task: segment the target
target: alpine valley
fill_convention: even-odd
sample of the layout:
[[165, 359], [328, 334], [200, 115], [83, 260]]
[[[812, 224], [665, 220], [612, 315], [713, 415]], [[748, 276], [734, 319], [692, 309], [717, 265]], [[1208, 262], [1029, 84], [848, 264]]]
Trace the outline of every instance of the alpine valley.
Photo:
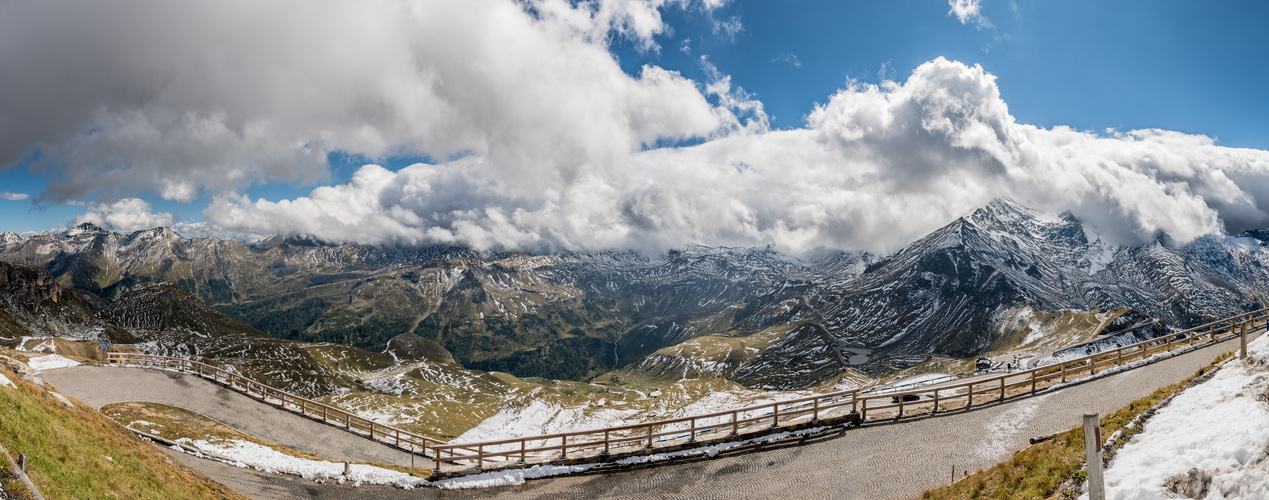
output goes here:
[[447, 247], [399, 247], [329, 244], [306, 237], [275, 237], [253, 244], [210, 238], [188, 239], [165, 227], [119, 235], [87, 223], [58, 233], [0, 234], [0, 341], [21, 347], [107, 340], [151, 353], [187, 356], [234, 369], [289, 391], [332, 402], [382, 421], [443, 438], [506, 435], [505, 421], [530, 422], [513, 432], [523, 434], [690, 414], [826, 389], [867, 386], [919, 374], [965, 370], [980, 356], [1038, 361], [1071, 350], [1147, 337], [1261, 307], [1269, 280], [1269, 232], [1206, 236], [1185, 245], [1116, 246], [1107, 243], [1068, 213], [1043, 213], [1009, 200], [998, 200], [888, 255], [836, 252], [812, 258], [794, 258], [771, 249], [691, 246], [652, 257], [633, 252], [566, 252], [538, 255]]

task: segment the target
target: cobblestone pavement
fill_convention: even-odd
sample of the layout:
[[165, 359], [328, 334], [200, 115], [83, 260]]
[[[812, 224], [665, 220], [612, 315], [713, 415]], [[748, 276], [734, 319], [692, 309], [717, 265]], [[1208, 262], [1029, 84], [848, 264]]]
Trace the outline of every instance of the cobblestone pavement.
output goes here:
[[154, 369], [82, 365], [41, 372], [38, 376], [55, 387], [60, 392], [97, 408], [109, 403], [139, 401], [158, 403], [181, 407], [202, 414], [248, 435], [306, 452], [317, 454], [333, 461], [375, 462], [399, 465], [409, 463], [409, 454], [327, 425], [282, 410], [196, 376]]
[[[982, 406], [942, 416], [869, 426], [797, 441], [777, 443], [701, 459], [599, 474], [586, 474], [526, 482], [522, 485], [478, 490], [439, 491], [428, 487], [409, 491], [377, 486], [321, 485], [292, 477], [283, 478], [189, 457], [183, 460], [250, 498], [370, 499], [375, 498], [456, 498], [476, 496], [483, 498], [702, 498], [780, 498], [784, 500], [834, 498], [889, 499], [917, 497], [928, 488], [949, 482], [953, 471], [986, 469], [1027, 446], [1029, 438], [1078, 427], [1082, 413], [1095, 412], [1107, 414], [1162, 387], [1183, 380], [1224, 352], [1237, 349], [1237, 342], [1226, 342], [1139, 368], [1038, 396]], [[107, 383], [113, 385], [166, 384], [169, 390], [196, 399], [195, 391], [181, 387], [170, 377], [139, 376], [136, 370], [107, 368], [96, 371], [70, 369], [45, 379], [69, 394], [89, 403], [93, 387]], [[244, 397], [245, 401], [277, 414], [283, 413]], [[365, 447], [378, 446], [363, 440]], [[136, 391], [137, 397], [149, 391]]]

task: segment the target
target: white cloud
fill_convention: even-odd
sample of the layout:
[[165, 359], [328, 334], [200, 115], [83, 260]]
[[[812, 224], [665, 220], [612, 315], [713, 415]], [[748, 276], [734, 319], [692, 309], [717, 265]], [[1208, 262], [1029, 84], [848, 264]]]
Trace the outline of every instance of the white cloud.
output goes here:
[[77, 225], [86, 222], [90, 222], [108, 230], [124, 232], [125, 233], [157, 227], [170, 227], [177, 221], [175, 215], [171, 213], [152, 213], [152, 204], [137, 198], [127, 198], [111, 202], [102, 202], [89, 204], [86, 213], [76, 216], [70, 225]]
[[91, 196], [122, 198], [151, 190], [164, 199], [191, 201], [203, 192], [232, 193], [265, 178], [314, 183], [328, 176], [325, 153], [336, 149], [372, 157], [402, 153], [423, 153], [440, 159], [470, 153], [491, 159], [503, 175], [518, 179], [525, 191], [541, 189], [543, 179], [571, 177], [588, 164], [611, 164], [648, 145], [709, 136], [733, 121], [728, 110], [711, 105], [693, 82], [661, 67], [646, 66], [635, 77], [625, 74], [607, 48], [613, 37], [622, 37], [647, 50], [658, 50], [654, 37], [666, 30], [660, 8], [712, 9], [722, 4], [714, 0], [604, 0], [576, 3], [563, 0], [372, 0], [353, 2], [194, 0], [181, 2], [56, 0], [0, 3], [0, 88], [7, 89], [0, 112], [0, 165], [15, 162], [37, 145], [45, 161], [40, 167], [53, 178], [42, 198], [54, 203]]
[[[698, 83], [658, 66], [645, 66], [633, 77], [623, 72], [608, 47], [619, 36], [650, 52], [668, 31], [661, 18], [662, 8], [709, 9], [723, 5], [719, 0], [524, 0], [309, 2], [302, 1], [192, 0], [187, 2], [60, 0], [0, 3], [0, 84], [7, 92], [0, 106], [0, 156], [11, 163], [37, 144], [47, 162], [36, 167], [55, 181], [42, 196], [48, 203], [102, 197], [80, 217], [120, 231], [178, 223], [134, 196], [148, 190], [165, 199], [192, 200], [209, 190], [215, 201], [204, 211], [205, 223], [182, 222], [193, 235], [308, 233], [329, 241], [449, 243], [485, 248], [532, 249], [667, 248], [687, 243], [773, 246], [796, 253], [823, 248], [887, 250], [910, 241], [998, 197], [1007, 196], [1051, 209], [1070, 209], [1104, 235], [1138, 243], [1165, 233], [1180, 243], [1211, 232], [1269, 226], [1269, 152], [1219, 147], [1207, 137], [1157, 130], [1102, 134], [1016, 123], [991, 76], [981, 68], [937, 58], [915, 69], [904, 81], [849, 85], [807, 114], [804, 128], [772, 131], [761, 101], [702, 59], [707, 79]], [[463, 159], [438, 165], [417, 165], [394, 172], [367, 165], [345, 184], [321, 187], [296, 200], [251, 200], [238, 194], [259, 180], [319, 182], [327, 175], [324, 155], [334, 149], [370, 156], [406, 153]], [[956, 18], [984, 26], [978, 1], [951, 2]], [[690, 147], [658, 147], [679, 140], [706, 141]]]
[[743, 25], [738, 16], [734, 16], [724, 20], [713, 20], [713, 34], [723, 37], [729, 40], [734, 40], [737, 34], [743, 31]]
[[795, 68], [800, 68], [802, 64], [798, 56], [792, 53], [787, 52], [779, 55], [771, 60], [772, 63], [780, 62], [789, 64]]
[[739, 131], [750, 133], [767, 131], [769, 127], [769, 118], [764, 109], [763, 103], [755, 96], [746, 92], [740, 87], [733, 87], [731, 83], [731, 77], [720, 72], [709, 60], [707, 56], [701, 56], [699, 60], [702, 68], [705, 72], [708, 80], [705, 87], [706, 93], [716, 97], [720, 106], [733, 112], [719, 116], [722, 123], [721, 131], [728, 133]]
[[203, 221], [197, 221], [185, 220], [173, 224], [169, 227], [183, 236], [189, 238], [208, 237], [212, 237], [220, 239], [232, 239], [241, 241], [247, 243], [255, 243], [269, 236], [253, 233], [228, 230], [217, 225]]
[[29, 195], [24, 193], [16, 193], [10, 192], [4, 191], [6, 192], [0, 192], [0, 199], [15, 201], [25, 200], [29, 199]]
[[972, 23], [980, 28], [991, 28], [992, 24], [988, 19], [981, 14], [981, 0], [948, 0], [948, 3], [951, 8], [947, 14], [953, 15], [963, 24], [968, 24]]
[[630, 154], [615, 165], [583, 166], [570, 178], [553, 177], [537, 191], [520, 190], [517, 180], [502, 175], [495, 159], [479, 155], [440, 165], [419, 164], [394, 172], [375, 166], [364, 167], [346, 184], [319, 188], [298, 200], [252, 200], [239, 196], [218, 198], [204, 213], [206, 220], [234, 230], [255, 233], [308, 233], [332, 241], [462, 244], [481, 249], [579, 249], [634, 248], [656, 251], [690, 242], [733, 245], [772, 245], [795, 254], [822, 248], [892, 250], [996, 198], [1007, 196], [1053, 210], [1069, 209], [1101, 234], [1124, 243], [1148, 242], [1164, 232], [1181, 244], [1206, 233], [1269, 226], [1269, 152], [1219, 147], [1206, 137], [1151, 129], [1106, 136], [1062, 128], [1046, 129], [1015, 123], [991, 75], [979, 67], [938, 59], [919, 66], [904, 82], [849, 86], [809, 113], [805, 129], [732, 134], [690, 147], [654, 149]]

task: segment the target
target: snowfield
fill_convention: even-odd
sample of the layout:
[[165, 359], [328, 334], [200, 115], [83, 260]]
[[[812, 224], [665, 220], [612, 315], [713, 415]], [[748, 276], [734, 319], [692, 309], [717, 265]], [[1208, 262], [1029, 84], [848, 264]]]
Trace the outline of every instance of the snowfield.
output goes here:
[[560, 466], [552, 465], [538, 465], [523, 469], [494, 471], [434, 482], [430, 485], [442, 489], [458, 489], [481, 488], [522, 484], [526, 480], [584, 472], [593, 468], [615, 464], [628, 465], [657, 462], [681, 457], [706, 455], [712, 458], [731, 448], [750, 444], [772, 442], [794, 437], [822, 432], [831, 427], [825, 426], [773, 434], [741, 441], [730, 442], [673, 452], [631, 457], [612, 462]]
[[1249, 360], [1231, 359], [1208, 381], [1190, 388], [1173, 399], [1169, 405], [1159, 410], [1146, 424], [1144, 430], [1123, 447], [1105, 472], [1106, 499], [1117, 500], [1169, 498], [1242, 499], [1269, 499], [1269, 463], [1266, 452], [1269, 447], [1269, 365], [1269, 335], [1263, 335], [1249, 345]]
[[[306, 479], [318, 481], [333, 480], [341, 482], [350, 481], [356, 484], [368, 484], [391, 485], [404, 488], [409, 488], [428, 485], [428, 481], [404, 473], [369, 465], [355, 464], [349, 465], [349, 474], [344, 475], [344, 463], [304, 459], [284, 454], [266, 446], [239, 440], [231, 440], [224, 443], [213, 443], [203, 440], [192, 440], [188, 438], [181, 438], [176, 441], [191, 446], [203, 451], [232, 461], [232, 465], [243, 468], [248, 467], [271, 473], [285, 473], [298, 475]], [[175, 451], [185, 451], [177, 446]]]
[[30, 359], [27, 364], [36, 372], [53, 369], [76, 366], [80, 363], [61, 356], [56, 354], [48, 355]]

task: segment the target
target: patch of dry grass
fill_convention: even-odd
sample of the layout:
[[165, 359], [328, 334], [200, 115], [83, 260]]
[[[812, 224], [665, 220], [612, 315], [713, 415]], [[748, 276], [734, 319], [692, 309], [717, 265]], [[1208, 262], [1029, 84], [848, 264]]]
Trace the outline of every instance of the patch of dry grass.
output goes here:
[[138, 499], [230, 499], [243, 498], [224, 486], [166, 456], [161, 450], [127, 432], [96, 411], [79, 403], [69, 409], [44, 391], [6, 369], [5, 373], [18, 387], [0, 387], [0, 441], [11, 454], [23, 453], [29, 456], [28, 475], [45, 497], [49, 499], [121, 498]]

